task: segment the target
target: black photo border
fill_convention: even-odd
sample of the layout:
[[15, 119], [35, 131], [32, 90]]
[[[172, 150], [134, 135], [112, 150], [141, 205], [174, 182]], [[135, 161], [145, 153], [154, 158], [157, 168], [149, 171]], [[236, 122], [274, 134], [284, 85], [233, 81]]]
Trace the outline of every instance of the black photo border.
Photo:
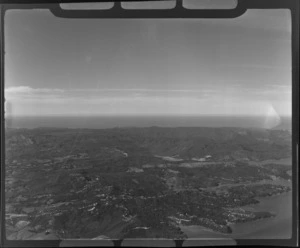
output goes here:
[[[236, 245], [254, 245], [265, 246], [265, 245], [294, 247], [299, 245], [299, 205], [299, 173], [299, 88], [299, 0], [237, 0], [237, 7], [233, 9], [218, 9], [214, 10], [192, 9], [185, 9], [182, 4], [183, 0], [176, 0], [176, 6], [172, 9], [142, 9], [137, 10], [127, 9], [122, 9], [120, 0], [15, 0], [0, 0], [0, 10], [1, 14], [0, 23], [0, 78], [1, 82], [0, 86], [1, 98], [1, 170], [1, 205], [0, 228], [1, 247], [59, 247], [62, 240], [7, 240], [5, 233], [5, 124], [4, 116], [5, 112], [4, 107], [4, 56], [5, 52], [4, 35], [4, 19], [6, 11], [12, 9], [49, 9], [56, 16], [62, 18], [128, 18], [132, 19], [163, 18], [234, 18], [240, 16], [249, 9], [290, 9], [292, 26], [292, 49], [291, 53], [292, 61], [292, 172], [292, 184], [293, 206], [292, 210], [293, 218], [291, 239], [235, 239]], [[75, 3], [77, 2], [115, 2], [114, 6], [110, 9], [100, 10], [69, 10], [61, 9], [59, 3]], [[77, 242], [83, 246], [101, 246], [101, 240], [92, 240], [88, 242], [82, 243], [82, 239]], [[184, 241], [182, 240], [174, 240], [174, 246], [181, 247]], [[115, 247], [121, 245], [122, 240], [112, 240]], [[131, 1], [129, 0], [123, 0], [122, 2]], [[201, 246], [201, 241], [198, 245]]]

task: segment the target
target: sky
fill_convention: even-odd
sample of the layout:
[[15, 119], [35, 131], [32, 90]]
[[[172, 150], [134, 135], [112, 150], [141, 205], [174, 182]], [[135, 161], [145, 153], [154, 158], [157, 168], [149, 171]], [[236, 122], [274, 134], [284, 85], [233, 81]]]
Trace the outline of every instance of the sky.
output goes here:
[[54, 17], [48, 10], [9, 10], [5, 16], [5, 86], [6, 114], [16, 116], [42, 116], [61, 115], [65, 116], [106, 115], [220, 115], [241, 116], [248, 115], [285, 116], [291, 115], [291, 34], [290, 11], [282, 10], [249, 10], [242, 16], [232, 19], [117, 19], [67, 19]]

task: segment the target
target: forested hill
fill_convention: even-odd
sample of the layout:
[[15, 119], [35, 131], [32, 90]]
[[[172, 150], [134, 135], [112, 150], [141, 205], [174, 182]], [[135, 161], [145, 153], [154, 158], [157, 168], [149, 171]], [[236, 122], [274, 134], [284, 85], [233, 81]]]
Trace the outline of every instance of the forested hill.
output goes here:
[[52, 152], [65, 152], [71, 149], [75, 149], [79, 152], [96, 153], [100, 151], [103, 147], [120, 149], [129, 154], [142, 154], [168, 156], [175, 156], [184, 159], [188, 159], [210, 155], [214, 157], [214, 160], [233, 159], [247, 159], [256, 161], [270, 159], [279, 159], [291, 156], [291, 132], [282, 130], [255, 129], [233, 128], [187, 127], [171, 128], [153, 127], [145, 128], [133, 128], [91, 129], [68, 129], [48, 128], [26, 129], [6, 129], [6, 141], [7, 147], [16, 146], [23, 147], [24, 143], [28, 148], [31, 146], [36, 147], [38, 151], [56, 144], [57, 150]]

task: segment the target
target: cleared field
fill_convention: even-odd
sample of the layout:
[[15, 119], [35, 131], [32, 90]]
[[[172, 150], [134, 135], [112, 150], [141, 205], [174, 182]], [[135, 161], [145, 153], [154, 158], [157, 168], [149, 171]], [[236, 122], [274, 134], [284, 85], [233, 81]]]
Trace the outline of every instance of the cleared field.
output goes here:
[[290, 156], [289, 158], [277, 159], [279, 160], [274, 159], [270, 159], [257, 162], [255, 161], [249, 161], [249, 165], [260, 165], [264, 166], [262, 165], [273, 164], [278, 164], [282, 165], [291, 166], [292, 164], [292, 159]]

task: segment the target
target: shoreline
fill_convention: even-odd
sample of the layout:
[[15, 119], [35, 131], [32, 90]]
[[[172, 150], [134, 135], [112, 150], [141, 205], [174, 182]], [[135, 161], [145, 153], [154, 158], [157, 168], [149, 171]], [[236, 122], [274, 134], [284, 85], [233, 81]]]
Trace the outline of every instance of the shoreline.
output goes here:
[[[277, 224], [276, 222], [280, 222], [284, 226], [291, 226], [292, 221], [292, 217], [286, 214], [287, 210], [280, 210], [277, 203], [286, 203], [288, 199], [291, 205], [292, 197], [292, 190], [289, 191], [270, 196], [263, 197], [259, 197], [255, 198], [259, 201], [259, 203], [242, 206], [240, 208], [254, 212], [267, 211], [270, 213], [274, 213], [275, 211], [276, 216], [248, 221], [240, 223], [232, 223], [228, 225], [231, 229], [233, 233], [222, 233], [206, 227], [198, 225], [179, 225], [180, 229], [188, 236], [188, 239], [193, 238], [211, 238], [211, 237], [215, 238], [267, 238], [272, 235], [270, 230], [276, 228]], [[287, 238], [288, 234], [289, 228], [282, 228], [282, 233], [276, 229], [276, 233], [274, 233], [272, 239], [275, 236]], [[266, 237], [261, 232], [260, 234], [261, 230], [266, 233]], [[275, 208], [268, 209], [269, 205]], [[262, 225], [257, 228], [258, 223]], [[291, 214], [291, 211], [287, 213]]]

